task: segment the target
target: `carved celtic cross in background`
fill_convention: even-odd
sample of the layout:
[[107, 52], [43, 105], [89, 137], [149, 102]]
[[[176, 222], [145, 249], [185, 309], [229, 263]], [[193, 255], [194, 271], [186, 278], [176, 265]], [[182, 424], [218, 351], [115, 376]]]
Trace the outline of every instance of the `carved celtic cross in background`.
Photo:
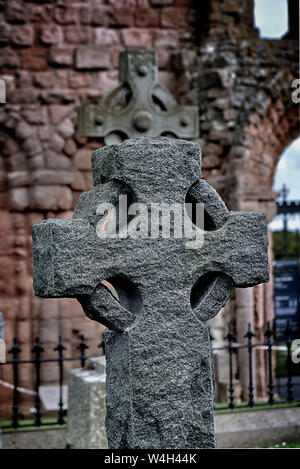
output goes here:
[[157, 84], [157, 59], [156, 52], [152, 50], [125, 50], [120, 53], [120, 59], [119, 74], [120, 84], [102, 98], [98, 104], [83, 105], [79, 108], [78, 119], [78, 135], [85, 137], [104, 137], [106, 144], [119, 143], [127, 138], [142, 136], [167, 136], [188, 139], [198, 137], [198, 106], [179, 106], [170, 93]]

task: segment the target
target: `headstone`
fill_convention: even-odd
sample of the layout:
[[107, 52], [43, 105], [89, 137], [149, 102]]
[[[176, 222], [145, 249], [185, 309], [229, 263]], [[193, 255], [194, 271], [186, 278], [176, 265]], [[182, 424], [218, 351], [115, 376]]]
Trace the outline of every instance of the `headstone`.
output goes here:
[[111, 91], [97, 104], [82, 105], [79, 109], [78, 116], [78, 135], [84, 137], [104, 137], [106, 144], [119, 143], [124, 139], [143, 135], [152, 136], [166, 135], [181, 138], [197, 138], [199, 130], [198, 119], [198, 106], [179, 106], [171, 94], [160, 86], [157, 82], [157, 56], [155, 50], [124, 50], [120, 54], [119, 78], [120, 84]]
[[106, 413], [105, 404], [105, 356], [89, 359], [89, 367], [71, 370], [68, 377], [68, 402], [67, 439], [69, 447], [75, 449], [103, 449], [107, 448], [107, 442], [105, 426], [105, 417]]
[[[166, 448], [215, 448], [213, 417], [214, 399], [213, 371], [209, 335], [206, 321], [216, 315], [228, 298], [233, 286], [246, 287], [267, 281], [269, 277], [267, 250], [268, 241], [265, 215], [257, 212], [229, 212], [216, 192], [201, 177], [201, 152], [199, 144], [175, 139], [142, 137], [128, 140], [122, 144], [107, 146], [93, 153], [92, 162], [94, 189], [82, 194], [72, 220], [47, 220], [33, 226], [34, 281], [35, 294], [45, 297], [77, 297], [89, 317], [107, 326], [105, 345], [107, 365], [106, 398], [107, 413], [106, 425], [109, 448], [151, 449]], [[175, 211], [168, 237], [163, 234], [163, 216], [157, 230], [152, 231], [152, 212], [174, 204], [184, 213], [179, 226], [185, 230], [181, 236], [175, 221]], [[185, 202], [204, 204], [205, 212], [204, 230], [195, 226], [185, 210]], [[102, 280], [109, 282], [116, 290], [118, 298], [103, 284]], [[117, 235], [114, 229], [115, 221], [118, 226]], [[124, 194], [128, 198], [123, 205]]]

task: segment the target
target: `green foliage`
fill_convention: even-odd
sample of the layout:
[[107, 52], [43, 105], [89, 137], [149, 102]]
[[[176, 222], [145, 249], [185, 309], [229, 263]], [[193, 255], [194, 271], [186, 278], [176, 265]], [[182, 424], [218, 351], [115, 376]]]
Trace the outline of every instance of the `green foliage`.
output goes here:
[[[300, 256], [300, 237], [297, 231], [287, 231], [288, 247], [288, 258], [293, 259], [298, 259]], [[284, 246], [284, 234], [283, 230], [279, 231], [273, 231], [273, 242], [274, 256], [276, 260], [282, 259], [285, 257]]]

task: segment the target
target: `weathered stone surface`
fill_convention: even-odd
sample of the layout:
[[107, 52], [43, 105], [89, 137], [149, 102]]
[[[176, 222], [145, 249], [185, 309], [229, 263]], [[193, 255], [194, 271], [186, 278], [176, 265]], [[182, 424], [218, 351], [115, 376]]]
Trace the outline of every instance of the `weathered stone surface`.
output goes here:
[[[77, 297], [89, 317], [107, 326], [110, 330], [106, 332], [107, 374], [107, 435], [110, 448], [198, 448], [215, 446], [213, 423], [213, 373], [210, 355], [210, 343], [206, 321], [216, 315], [228, 298], [233, 285], [244, 287], [268, 280], [267, 235], [265, 215], [254, 212], [229, 212], [215, 191], [201, 179], [201, 153], [199, 145], [180, 140], [144, 137], [125, 141], [121, 146], [113, 145], [94, 152], [92, 160], [95, 188], [82, 195], [72, 220], [46, 220], [33, 227], [34, 262], [35, 266], [34, 281], [35, 294], [45, 297]], [[191, 247], [187, 238], [154, 238], [139, 236], [133, 218], [127, 227], [127, 237], [122, 236], [126, 225], [120, 225], [120, 236], [113, 238], [100, 238], [95, 229], [105, 229], [107, 221], [96, 211], [99, 203], [110, 202], [116, 207], [119, 195], [127, 194], [150, 209], [150, 203], [178, 203], [182, 208], [186, 200], [205, 203], [206, 217], [204, 229], [195, 228], [198, 235], [204, 237], [204, 245]], [[119, 301], [101, 281], [106, 279], [116, 290]]]
[[110, 46], [116, 45], [120, 43], [119, 35], [117, 30], [102, 27], [100, 28], [95, 28], [94, 30], [95, 40], [95, 44], [99, 46], [107, 46], [112, 47]]
[[72, 47], [52, 47], [50, 51], [49, 58], [49, 62], [55, 65], [62, 65], [69, 66], [73, 64], [73, 59], [74, 51]]
[[14, 210], [16, 210], [23, 211], [23, 210], [28, 208], [29, 204], [28, 193], [28, 188], [24, 187], [18, 187], [11, 189], [9, 192], [9, 207]]
[[90, 41], [90, 40], [92, 36], [92, 32], [91, 28], [84, 26], [77, 26], [69, 25], [71, 26], [67, 26], [65, 32], [65, 36], [66, 42], [73, 44], [84, 44]]
[[122, 31], [122, 35], [123, 41], [126, 47], [128, 48], [132, 47], [133, 48], [141, 47], [146, 48], [150, 48], [152, 45], [152, 36], [151, 31], [150, 31], [145, 28], [127, 28]]
[[33, 47], [26, 49], [22, 49], [21, 54], [22, 60], [22, 64], [21, 64], [23, 69], [32, 70], [46, 70], [48, 67], [47, 58], [46, 60], [47, 53], [47, 49], [40, 47]]
[[43, 43], [51, 45], [61, 43], [63, 39], [63, 32], [61, 27], [55, 24], [47, 24], [41, 26], [40, 34], [40, 38]]
[[[139, 49], [120, 52], [119, 74], [121, 83], [102, 98], [98, 105], [84, 105], [79, 108], [78, 136], [103, 136], [107, 144], [120, 142], [125, 138], [143, 135], [151, 136], [172, 135], [183, 138], [198, 137], [198, 109], [194, 106], [178, 106], [171, 94], [157, 84], [157, 59], [156, 54], [153, 50], [143, 51]], [[128, 102], [126, 106], [118, 111], [114, 103], [125, 96]]]
[[25, 46], [29, 46], [33, 44], [34, 38], [34, 30], [32, 26], [28, 25], [17, 25], [19, 26], [14, 26], [12, 30], [12, 34], [11, 38], [13, 43], [18, 45]]
[[90, 360], [88, 369], [75, 369], [70, 372], [68, 378], [68, 416], [67, 441], [70, 448], [77, 449], [102, 449], [107, 448], [107, 443], [105, 427], [105, 416], [106, 412], [105, 401], [105, 382], [106, 378], [105, 369], [105, 357], [101, 357]]

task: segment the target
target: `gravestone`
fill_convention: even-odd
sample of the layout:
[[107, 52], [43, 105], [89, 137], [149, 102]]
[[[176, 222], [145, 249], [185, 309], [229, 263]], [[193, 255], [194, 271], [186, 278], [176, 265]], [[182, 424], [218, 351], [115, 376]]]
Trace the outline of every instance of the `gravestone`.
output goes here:
[[[268, 238], [265, 215], [257, 212], [229, 212], [215, 190], [201, 178], [201, 152], [199, 144], [163, 137], [156, 138], [142, 137], [128, 140], [122, 144], [107, 146], [94, 152], [92, 158], [94, 189], [82, 194], [72, 220], [45, 220], [33, 227], [34, 285], [36, 295], [44, 297], [77, 297], [87, 316], [107, 326], [105, 341], [107, 374], [106, 389], [107, 416], [105, 421], [109, 448], [153, 449], [164, 448], [210, 448], [215, 446], [213, 418], [214, 397], [213, 372], [209, 334], [206, 321], [216, 315], [230, 295], [233, 286], [248, 287], [268, 280], [269, 272], [267, 253]], [[182, 209], [183, 236], [175, 231], [175, 214], [169, 236], [151, 229], [153, 208], [170, 206], [174, 204]], [[193, 206], [198, 202], [204, 205], [204, 230], [191, 222], [198, 222], [191, 210], [184, 211], [186, 201]], [[103, 279], [115, 288], [115, 295], [103, 284]], [[126, 195], [125, 207], [122, 198]]]
[[198, 137], [199, 128], [198, 121], [198, 106], [179, 106], [171, 94], [160, 86], [157, 82], [157, 56], [155, 50], [125, 50], [120, 53], [119, 78], [120, 84], [111, 91], [97, 104], [83, 105], [79, 107], [78, 116], [78, 137], [104, 137], [105, 144], [119, 143], [124, 139], [143, 135], [152, 136], [166, 135], [185, 139]]

